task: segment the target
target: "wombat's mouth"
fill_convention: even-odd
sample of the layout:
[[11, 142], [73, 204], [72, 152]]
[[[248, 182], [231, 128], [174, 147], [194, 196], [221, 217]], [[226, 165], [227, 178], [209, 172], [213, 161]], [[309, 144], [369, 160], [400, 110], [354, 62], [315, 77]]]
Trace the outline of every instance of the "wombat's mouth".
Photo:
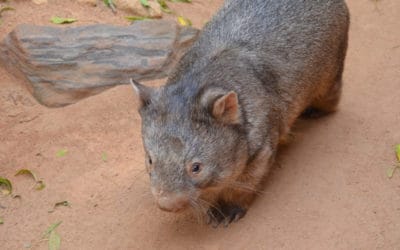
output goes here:
[[155, 200], [157, 200], [157, 204], [160, 209], [164, 211], [178, 213], [183, 211], [187, 209], [190, 205], [189, 198], [183, 195], [172, 195], [170, 196], [162, 196]]
[[188, 206], [174, 208], [172, 209], [166, 208], [159, 205], [158, 206], [162, 211], [174, 213], [180, 213], [186, 210], [187, 210]]

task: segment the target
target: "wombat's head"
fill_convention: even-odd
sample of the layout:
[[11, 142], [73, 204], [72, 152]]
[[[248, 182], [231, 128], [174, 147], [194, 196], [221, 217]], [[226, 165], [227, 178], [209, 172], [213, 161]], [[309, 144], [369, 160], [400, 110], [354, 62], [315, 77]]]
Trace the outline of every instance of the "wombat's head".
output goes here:
[[197, 207], [205, 202], [202, 197], [210, 197], [217, 193], [223, 188], [228, 186], [242, 172], [247, 160], [247, 144], [242, 124], [242, 116], [239, 105], [237, 93], [217, 88], [209, 88], [198, 91], [186, 86], [171, 85], [157, 89], [150, 88], [132, 81], [133, 86], [140, 99], [140, 106], [139, 110], [142, 120], [142, 137], [146, 155], [146, 167], [150, 176], [151, 190], [160, 208], [167, 211], [177, 212], [189, 206]]

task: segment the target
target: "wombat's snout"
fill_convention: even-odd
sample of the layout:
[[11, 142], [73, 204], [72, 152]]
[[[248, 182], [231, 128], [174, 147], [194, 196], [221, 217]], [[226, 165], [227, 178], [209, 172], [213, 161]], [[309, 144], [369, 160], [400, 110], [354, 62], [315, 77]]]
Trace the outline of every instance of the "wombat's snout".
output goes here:
[[170, 194], [172, 193], [167, 194], [163, 193], [160, 193], [155, 195], [156, 200], [159, 208], [164, 211], [173, 212], [178, 212], [184, 210], [189, 204], [189, 199], [190, 198], [185, 195], [181, 194]]

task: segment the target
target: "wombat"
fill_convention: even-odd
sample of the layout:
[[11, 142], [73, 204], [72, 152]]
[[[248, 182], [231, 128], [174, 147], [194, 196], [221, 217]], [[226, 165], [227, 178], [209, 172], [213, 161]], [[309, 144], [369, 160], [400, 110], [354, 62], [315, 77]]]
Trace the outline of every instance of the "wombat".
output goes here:
[[142, 119], [142, 137], [146, 154], [146, 167], [150, 176], [151, 190], [160, 208], [167, 211], [177, 212], [189, 207], [201, 212], [215, 225], [222, 223], [226, 225], [243, 217], [260, 187], [260, 183], [272, 165], [279, 144], [285, 140], [294, 122], [300, 115], [315, 116], [335, 111], [341, 94], [342, 75], [348, 40], [349, 16], [344, 0], [231, 0], [225, 2], [221, 9], [205, 27], [197, 40], [181, 59], [163, 87], [151, 88], [131, 80], [132, 84], [140, 100], [139, 112]]

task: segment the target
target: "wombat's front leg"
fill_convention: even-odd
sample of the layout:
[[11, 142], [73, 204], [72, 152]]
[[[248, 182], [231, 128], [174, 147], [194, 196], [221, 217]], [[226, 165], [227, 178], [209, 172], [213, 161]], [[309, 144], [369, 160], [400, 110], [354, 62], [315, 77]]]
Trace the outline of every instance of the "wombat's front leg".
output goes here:
[[255, 196], [259, 191], [259, 185], [266, 173], [268, 172], [269, 168], [273, 161], [274, 155], [273, 151], [269, 145], [262, 148], [253, 161], [246, 168], [237, 180], [227, 183], [228, 188], [223, 190], [218, 198], [217, 203], [208, 210], [209, 221], [213, 226], [217, 226], [222, 223], [226, 226], [233, 222], [235, 222], [242, 218], [246, 213]]
[[217, 227], [219, 224], [223, 223], [224, 226], [228, 226], [230, 223], [235, 222], [242, 218], [246, 214], [247, 210], [247, 206], [243, 206], [242, 204], [234, 203], [228, 203], [224, 201], [219, 201], [215, 206], [211, 207], [210, 208], [207, 213], [208, 217], [208, 223], [213, 225], [213, 227]]

